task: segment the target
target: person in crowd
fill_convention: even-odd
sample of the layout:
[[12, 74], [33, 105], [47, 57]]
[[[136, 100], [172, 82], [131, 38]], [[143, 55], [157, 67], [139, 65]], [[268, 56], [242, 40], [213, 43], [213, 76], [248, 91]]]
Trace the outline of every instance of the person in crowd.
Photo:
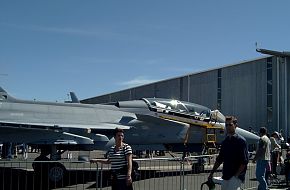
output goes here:
[[1, 157], [5, 159], [8, 159], [9, 160], [13, 158], [13, 143], [11, 142], [4, 142], [2, 147], [2, 151], [1, 155], [2, 153]]
[[255, 157], [254, 157], [253, 161], [256, 162], [256, 177], [259, 183], [258, 188], [258, 190], [267, 190], [268, 188], [268, 186], [266, 178], [266, 173], [270, 166], [270, 156], [271, 142], [267, 135], [267, 130], [265, 127], [261, 127], [259, 133], [260, 131], [260, 139], [259, 139]]
[[50, 153], [50, 151], [46, 149], [41, 149], [40, 155], [37, 157], [36, 157], [34, 161], [37, 161], [32, 163], [32, 168], [33, 166], [34, 171], [39, 171], [44, 173], [48, 173], [47, 172], [49, 168], [49, 166], [48, 162], [44, 162], [46, 161], [50, 161], [50, 159], [48, 157]]
[[219, 166], [223, 163], [222, 176], [223, 181], [221, 187], [222, 190], [240, 190], [241, 186], [245, 179], [246, 169], [247, 171], [247, 165], [249, 160], [247, 144], [246, 140], [241, 136], [235, 132], [235, 131], [238, 126], [237, 119], [232, 116], [226, 116], [226, 129], [227, 135], [225, 139], [222, 143], [220, 151], [213, 168], [208, 177], [209, 182], [213, 177], [213, 173], [217, 170]]
[[277, 133], [278, 132], [274, 132], [271, 136], [270, 138], [271, 144], [271, 161], [272, 165], [271, 163], [272, 173], [275, 175], [277, 175], [276, 168], [277, 168], [277, 164], [279, 159], [281, 148], [280, 144], [278, 144], [277, 140], [279, 137]]
[[281, 128], [280, 133], [278, 133], [279, 141], [278, 143], [281, 145], [285, 140], [283, 136], [283, 131]]
[[111, 164], [111, 172], [112, 186], [112, 190], [133, 190], [132, 183], [132, 179], [131, 175], [132, 171], [132, 150], [131, 146], [123, 142], [124, 138], [124, 132], [121, 128], [116, 128], [114, 133], [115, 143], [109, 150], [108, 153], [108, 157], [106, 160], [100, 159], [90, 159], [91, 163], [94, 163]]
[[286, 186], [290, 187], [289, 186], [290, 176], [290, 152], [289, 150], [286, 154], [286, 159], [284, 160], [285, 170], [285, 176]]

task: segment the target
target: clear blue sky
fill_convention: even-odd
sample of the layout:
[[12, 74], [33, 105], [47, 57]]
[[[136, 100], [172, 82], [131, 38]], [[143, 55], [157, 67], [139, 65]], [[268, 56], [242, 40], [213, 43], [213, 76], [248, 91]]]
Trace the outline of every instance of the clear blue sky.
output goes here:
[[142, 84], [175, 77], [239, 62], [258, 58], [263, 56], [255, 51], [255, 41], [260, 47], [282, 51], [290, 51], [290, 1], [284, 0], [276, 1], [254, 0], [235, 1], [231, 0], [222, 1], [164, 0], [148, 0], [144, 1], [128, 0], [88, 0], [84, 1], [66, 0], [26, 1], [0, 1], [0, 85], [14, 96], [23, 99], [33, 99], [49, 101], [62, 101], [67, 100], [67, 93], [74, 90], [80, 99], [91, 97], [117, 91]]

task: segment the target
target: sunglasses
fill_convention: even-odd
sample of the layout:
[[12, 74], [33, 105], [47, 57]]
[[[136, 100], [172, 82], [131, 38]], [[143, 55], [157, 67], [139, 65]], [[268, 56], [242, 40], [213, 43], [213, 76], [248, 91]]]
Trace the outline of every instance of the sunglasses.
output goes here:
[[232, 123], [226, 123], [225, 125], [226, 127], [230, 126], [234, 126], [234, 124]]

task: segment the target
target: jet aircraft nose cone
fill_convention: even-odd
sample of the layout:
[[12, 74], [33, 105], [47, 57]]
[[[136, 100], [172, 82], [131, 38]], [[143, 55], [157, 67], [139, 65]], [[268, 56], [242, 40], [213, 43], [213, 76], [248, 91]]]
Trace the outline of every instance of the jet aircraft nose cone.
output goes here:
[[260, 137], [257, 135], [253, 133], [238, 127], [236, 129], [236, 133], [244, 137], [246, 140], [248, 144], [256, 144], [258, 141]]

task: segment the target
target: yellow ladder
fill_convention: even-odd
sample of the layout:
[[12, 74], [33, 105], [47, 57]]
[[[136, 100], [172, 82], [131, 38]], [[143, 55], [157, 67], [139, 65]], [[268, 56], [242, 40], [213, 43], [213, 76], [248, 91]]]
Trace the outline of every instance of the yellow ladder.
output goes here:
[[216, 140], [216, 129], [214, 128], [207, 127], [206, 130], [205, 136], [206, 135], [204, 144], [206, 145], [208, 154], [213, 154], [217, 153], [216, 142], [217, 138]]

